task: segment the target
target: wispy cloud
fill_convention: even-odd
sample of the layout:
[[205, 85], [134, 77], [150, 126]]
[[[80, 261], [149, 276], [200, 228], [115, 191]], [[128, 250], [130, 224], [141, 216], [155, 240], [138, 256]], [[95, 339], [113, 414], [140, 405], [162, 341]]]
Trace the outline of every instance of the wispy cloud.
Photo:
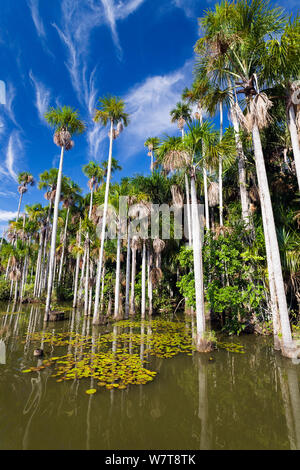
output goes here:
[[37, 32], [39, 36], [40, 37], [44, 38], [46, 35], [44, 25], [39, 13], [39, 0], [28, 0], [28, 5], [30, 9], [33, 22], [35, 26]]
[[[177, 7], [183, 9], [187, 17], [189, 17], [193, 18], [197, 17], [197, 13], [200, 17], [200, 15], [203, 9], [203, 3], [198, 0], [173, 0], [173, 4]], [[202, 3], [201, 5], [199, 4]]]
[[0, 191], [0, 197], [11, 198], [9, 199], [13, 198], [15, 199], [17, 198], [17, 194], [15, 192], [9, 191], [2, 191], [4, 190]]
[[17, 174], [15, 171], [16, 162], [23, 150], [23, 148], [21, 140], [17, 131], [13, 131], [9, 138], [6, 154], [5, 164], [8, 172], [8, 174], [13, 180], [17, 181]]
[[34, 77], [32, 71], [30, 71], [29, 76], [34, 87], [35, 91], [35, 105], [38, 112], [39, 117], [43, 124], [46, 124], [44, 117], [45, 112], [49, 109], [50, 99], [51, 93], [49, 89], [47, 89], [45, 85]]
[[89, 154], [91, 158], [97, 158], [100, 144], [103, 138], [103, 131], [98, 126], [91, 122], [98, 94], [98, 90], [96, 85], [95, 70], [89, 71], [87, 64], [89, 52], [89, 42], [91, 34], [94, 29], [104, 25], [108, 25], [112, 34], [113, 41], [116, 47], [119, 58], [122, 50], [117, 31], [117, 21], [125, 19], [137, 9], [145, 0], [138, 0], [120, 1], [117, 3], [112, 0], [87, 0], [83, 2], [80, 0], [63, 0], [61, 4], [62, 6], [62, 25], [53, 24], [58, 33], [61, 40], [67, 51], [67, 60], [66, 65], [69, 72], [73, 88], [80, 103], [89, 110], [89, 114], [90, 126], [87, 132], [87, 139], [89, 147]]
[[125, 150], [125, 159], [133, 155], [139, 151], [143, 146], [144, 141], [149, 137], [159, 135], [176, 130], [175, 126], [170, 121], [170, 111], [181, 98], [181, 94], [184, 87], [188, 85], [192, 80], [193, 59], [186, 62], [182, 68], [164, 76], [154, 76], [135, 86], [128, 94], [125, 98], [127, 109], [130, 114], [131, 123], [122, 136], [124, 140], [123, 146]]
[[[2, 210], [4, 209], [0, 209], [0, 220], [1, 222], [8, 221], [17, 217], [17, 212]], [[2, 225], [2, 229], [8, 228], [3, 226]]]

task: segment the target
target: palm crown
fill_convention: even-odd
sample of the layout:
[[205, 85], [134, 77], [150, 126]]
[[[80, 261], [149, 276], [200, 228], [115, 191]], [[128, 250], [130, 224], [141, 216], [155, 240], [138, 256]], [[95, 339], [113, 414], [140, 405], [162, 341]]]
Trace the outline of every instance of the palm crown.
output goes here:
[[94, 119], [95, 122], [100, 122], [105, 127], [110, 121], [115, 125], [121, 122], [126, 128], [129, 123], [129, 115], [125, 111], [125, 102], [120, 98], [109, 95], [99, 99], [99, 105], [95, 112]]

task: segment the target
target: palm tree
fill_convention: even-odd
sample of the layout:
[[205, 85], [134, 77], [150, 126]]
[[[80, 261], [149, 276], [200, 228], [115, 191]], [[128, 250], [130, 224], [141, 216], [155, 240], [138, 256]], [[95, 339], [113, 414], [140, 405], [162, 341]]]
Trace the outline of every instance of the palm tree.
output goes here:
[[89, 219], [91, 219], [92, 210], [93, 202], [93, 194], [95, 190], [97, 190], [99, 184], [103, 182], [104, 174], [104, 169], [99, 166], [101, 165], [99, 165], [93, 161], [92, 161], [83, 167], [83, 173], [89, 178], [88, 185], [88, 186], [90, 190], [90, 198], [89, 215]]
[[[206, 104], [206, 108], [210, 115], [215, 115], [217, 108], [219, 108], [220, 124], [220, 141], [222, 141], [223, 135], [223, 106], [229, 104], [229, 94], [227, 89], [222, 89], [218, 86], [213, 86], [208, 92], [205, 100]], [[218, 171], [219, 199], [219, 208], [220, 226], [223, 227], [223, 168], [222, 155], [219, 156]]]
[[[235, 132], [236, 148], [238, 163], [239, 182], [242, 213], [242, 217], [246, 227], [248, 227], [250, 218], [249, 208], [250, 204], [247, 190], [246, 171], [246, 159], [244, 153], [240, 135], [239, 123], [236, 113], [236, 104], [234, 100], [231, 82], [232, 78], [228, 71], [230, 70], [230, 61], [225, 52], [230, 48], [233, 41], [231, 32], [228, 26], [234, 14], [234, 7], [233, 3], [225, 2], [216, 7], [215, 11], [208, 11], [206, 15], [200, 19], [200, 25], [204, 32], [203, 37], [198, 40], [195, 47], [198, 57], [197, 76], [195, 84], [192, 88], [191, 92], [187, 93], [187, 99], [196, 98], [200, 95], [202, 102], [207, 100], [208, 95], [211, 95], [211, 87], [218, 86], [227, 87], [229, 94], [229, 99], [230, 113]], [[211, 85], [208, 80], [208, 76], [211, 81]]]
[[203, 275], [202, 245], [201, 238], [200, 223], [198, 209], [196, 186], [196, 169], [201, 157], [203, 160], [203, 140], [208, 145], [208, 134], [206, 125], [202, 126], [197, 124], [190, 126], [190, 131], [185, 137], [183, 141], [177, 144], [176, 149], [170, 149], [172, 150], [161, 155], [162, 165], [168, 171], [172, 171], [182, 169], [190, 174], [191, 182], [192, 216], [192, 231], [194, 268], [196, 303], [197, 337], [196, 346], [199, 351], [206, 350], [205, 333], [205, 321], [204, 298]]
[[[108, 123], [110, 126], [109, 137], [110, 141], [108, 163], [107, 168], [107, 172], [105, 194], [104, 207], [102, 223], [99, 258], [98, 262], [96, 284], [94, 311], [93, 320], [93, 324], [99, 323], [99, 302], [101, 278], [103, 259], [105, 235], [108, 201], [112, 164], [112, 155], [113, 141], [123, 131], [123, 124], [126, 128], [129, 122], [129, 117], [127, 113], [125, 113], [125, 102], [119, 98], [111, 96], [107, 96], [99, 99], [99, 108], [95, 111], [94, 121], [99, 122], [106, 127]], [[116, 125], [116, 129], [113, 127]]]
[[84, 124], [79, 118], [78, 112], [72, 108], [64, 105], [62, 108], [50, 108], [49, 110], [45, 115], [46, 120], [55, 130], [54, 139], [54, 143], [61, 148], [61, 152], [60, 161], [57, 179], [55, 200], [54, 205], [53, 225], [52, 230], [51, 244], [49, 262], [49, 270], [46, 305], [44, 320], [47, 321], [49, 320], [54, 274], [54, 268], [56, 244], [57, 225], [58, 219], [58, 213], [61, 193], [62, 175], [64, 152], [72, 149], [74, 145], [73, 141], [71, 139], [73, 135], [84, 133], [85, 128]]
[[19, 185], [18, 187], [18, 191], [20, 195], [17, 213], [17, 217], [16, 220], [18, 221], [20, 213], [21, 206], [23, 195], [24, 194], [28, 191], [28, 186], [33, 186], [34, 184], [34, 179], [31, 173], [27, 172], [20, 172], [18, 176], [18, 181]]
[[260, 130], [268, 125], [270, 119], [268, 111], [272, 104], [266, 95], [260, 92], [258, 85], [258, 77], [263, 65], [262, 60], [264, 54], [266, 37], [273, 38], [282, 33], [285, 22], [285, 16], [280, 8], [273, 9], [268, 0], [245, 2], [239, 0], [233, 4], [221, 4], [224, 12], [218, 33], [213, 25], [214, 12], [210, 12], [201, 24], [207, 28], [204, 42], [210, 42], [210, 53], [213, 48], [214, 57], [206, 61], [210, 70], [220, 68], [219, 62], [223, 60], [224, 65], [230, 64], [226, 72], [236, 80], [235, 84], [239, 89], [236, 93], [244, 93], [248, 106], [248, 111], [245, 116], [238, 108], [237, 111], [242, 125], [252, 134], [252, 138], [261, 203], [263, 223], [265, 236], [265, 243], [270, 245], [267, 249], [268, 270], [270, 277], [274, 276], [275, 289], [273, 303], [278, 305], [281, 327], [283, 354], [289, 356], [295, 354], [292, 338], [283, 280], [280, 256], [273, 213], [260, 135]]
[[158, 147], [160, 141], [158, 137], [150, 137], [145, 141], [144, 145], [147, 149], [148, 147], [148, 156], [152, 158], [151, 159], [150, 171], [153, 172], [154, 168], [154, 153]]
[[[166, 136], [159, 147], [157, 151], [157, 158], [158, 162], [163, 164], [164, 171], [168, 173], [176, 168], [176, 170], [182, 170], [182, 138], [170, 136]], [[187, 206], [187, 212], [188, 234], [189, 245], [191, 246], [192, 242], [191, 214], [190, 205], [190, 197], [189, 182], [187, 173], [185, 171], [184, 175]], [[175, 161], [178, 161], [179, 165], [177, 167]]]
[[81, 188], [73, 181], [69, 181], [67, 186], [64, 190], [63, 195], [62, 193], [61, 199], [63, 202], [63, 208], [67, 209], [65, 221], [65, 225], [64, 229], [62, 245], [62, 252], [60, 262], [58, 278], [58, 285], [60, 284], [64, 262], [64, 256], [66, 244], [67, 232], [69, 218], [70, 208], [75, 204], [80, 192], [81, 192]]
[[276, 37], [272, 37], [266, 41], [264, 53], [262, 59], [263, 70], [261, 72], [262, 80], [266, 80], [270, 87], [275, 87], [277, 93], [279, 90], [279, 83], [282, 89], [281, 97], [286, 101], [287, 120], [292, 146], [294, 157], [299, 190], [300, 188], [300, 157], [299, 128], [297, 131], [296, 115], [300, 92], [299, 81], [300, 55], [299, 39], [300, 29], [300, 17], [296, 16], [285, 24], [284, 30], [280, 38]]

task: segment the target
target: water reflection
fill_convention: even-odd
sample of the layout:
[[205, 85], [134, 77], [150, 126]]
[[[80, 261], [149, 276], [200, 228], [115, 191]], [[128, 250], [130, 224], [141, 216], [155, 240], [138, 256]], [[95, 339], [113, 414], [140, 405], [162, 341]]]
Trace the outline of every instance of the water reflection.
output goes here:
[[[181, 355], [167, 360], [149, 355], [150, 340], [152, 332], [152, 323], [142, 322], [137, 331], [131, 326], [123, 330], [116, 325], [102, 328], [92, 326], [91, 319], [71, 310], [67, 321], [59, 324], [51, 324], [43, 329], [42, 309], [37, 306], [19, 306], [6, 305], [1, 307], [0, 324], [0, 339], [6, 350], [6, 364], [0, 364], [0, 448], [13, 449], [136, 449], [300, 449], [300, 392], [299, 387], [300, 367], [273, 351], [272, 339], [246, 336], [236, 340], [245, 346], [245, 354], [235, 354], [221, 349], [205, 356], [195, 353], [191, 356]], [[80, 335], [91, 336], [89, 355], [92, 359], [97, 350], [98, 337], [112, 331], [111, 351], [117, 351], [120, 347], [138, 354], [145, 366], [158, 372], [155, 380], [147, 385], [132, 386], [125, 390], [107, 390], [99, 388], [94, 378], [57, 383], [50, 367], [30, 374], [21, 374], [21, 369], [42, 365], [42, 360], [32, 357], [38, 343], [32, 341], [32, 333], [43, 332], [38, 346], [45, 351], [45, 357], [71, 353], [78, 362], [82, 359], [84, 351]], [[71, 341], [66, 347], [58, 347], [51, 339], [58, 332], [69, 332]], [[119, 344], [118, 335], [123, 332], [128, 333], [127, 343]], [[137, 348], [133, 338], [137, 332], [141, 340]], [[97, 389], [96, 395], [86, 395], [86, 389]], [[192, 321], [188, 318], [184, 327], [189, 328]], [[44, 342], [46, 334], [50, 341]]]

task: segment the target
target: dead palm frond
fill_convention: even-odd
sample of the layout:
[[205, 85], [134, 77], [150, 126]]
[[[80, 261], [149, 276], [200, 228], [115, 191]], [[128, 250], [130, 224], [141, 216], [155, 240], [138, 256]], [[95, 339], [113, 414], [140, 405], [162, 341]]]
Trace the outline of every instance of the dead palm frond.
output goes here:
[[154, 287], [159, 283], [163, 276], [162, 270], [160, 268], [156, 267], [150, 271], [150, 279]]
[[237, 103], [235, 105], [235, 111], [238, 118], [242, 126], [248, 133], [252, 132], [253, 126], [256, 124], [260, 130], [266, 127], [271, 123], [272, 119], [269, 113], [269, 110], [273, 105], [271, 101], [265, 93], [261, 92], [254, 97], [250, 102], [248, 112], [244, 115]]
[[173, 204], [175, 207], [182, 208], [183, 206], [183, 196], [181, 191], [178, 185], [172, 185], [171, 187], [171, 191]]
[[211, 182], [208, 189], [208, 199], [209, 205], [210, 207], [214, 207], [218, 205], [219, 203], [219, 187], [218, 183], [214, 182]]
[[155, 238], [153, 242], [153, 248], [156, 254], [159, 254], [164, 250], [165, 246], [165, 242], [162, 240], [158, 238]]

